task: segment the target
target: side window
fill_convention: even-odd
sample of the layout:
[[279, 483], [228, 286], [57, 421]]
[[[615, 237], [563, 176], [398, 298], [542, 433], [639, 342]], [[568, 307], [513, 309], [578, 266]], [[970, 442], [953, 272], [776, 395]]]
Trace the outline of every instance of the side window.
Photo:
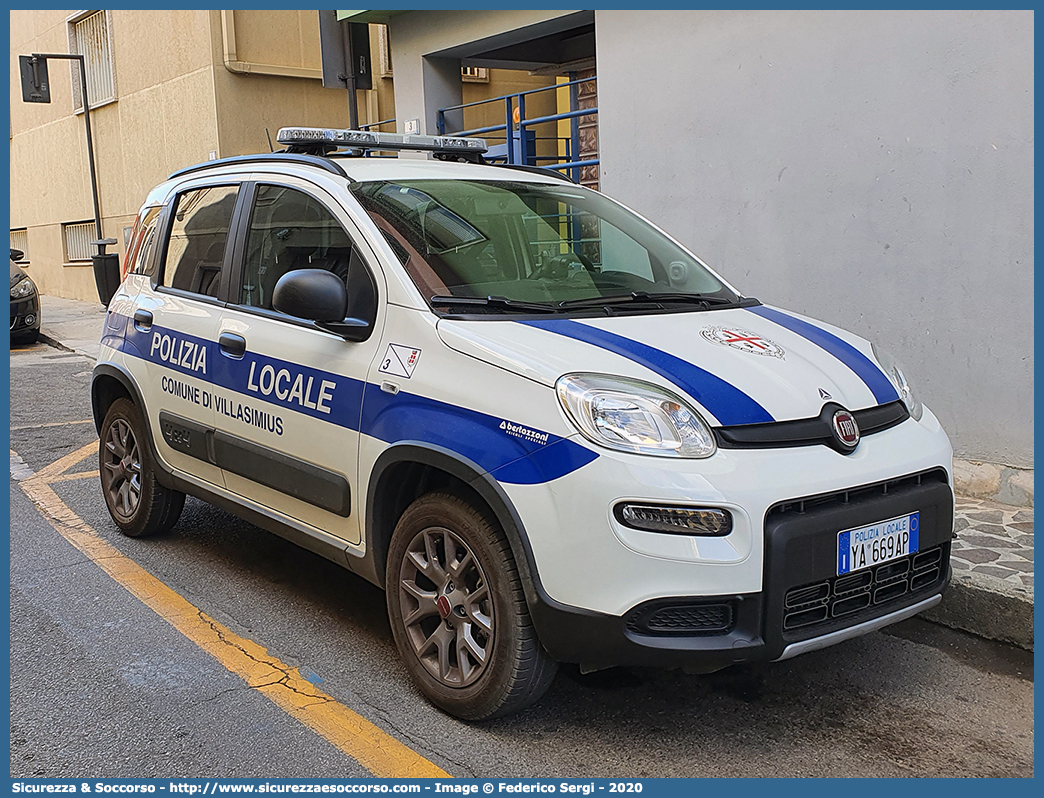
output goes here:
[[302, 192], [283, 186], [259, 185], [247, 240], [240, 299], [241, 305], [272, 309], [272, 292], [278, 279], [288, 271], [309, 268], [324, 269], [337, 275], [346, 282], [349, 298], [348, 316], [373, 320], [375, 316], [376, 296], [372, 278], [351, 238], [329, 210], [318, 200]]
[[168, 286], [213, 297], [218, 297], [227, 238], [238, 191], [238, 186], [218, 186], [192, 190], [179, 195], [175, 200], [174, 217], [166, 254], [163, 283]]
[[153, 265], [152, 256], [154, 250], [157, 224], [160, 215], [161, 207], [157, 206], [147, 209], [139, 216], [129, 248], [126, 261], [127, 271], [134, 274], [149, 274]]

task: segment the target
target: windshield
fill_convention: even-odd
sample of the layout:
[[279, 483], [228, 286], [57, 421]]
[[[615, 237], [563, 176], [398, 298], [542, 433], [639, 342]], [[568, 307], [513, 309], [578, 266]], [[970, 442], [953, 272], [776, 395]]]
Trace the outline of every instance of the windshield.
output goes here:
[[383, 233], [425, 298], [439, 297], [434, 305], [447, 305], [450, 297], [507, 299], [495, 307], [501, 312], [517, 307], [511, 302], [553, 306], [598, 304], [601, 297], [660, 305], [706, 297], [716, 304], [735, 302], [738, 298], [692, 256], [641, 219], [595, 192], [576, 186], [503, 181], [413, 180], [356, 182], [349, 187]]

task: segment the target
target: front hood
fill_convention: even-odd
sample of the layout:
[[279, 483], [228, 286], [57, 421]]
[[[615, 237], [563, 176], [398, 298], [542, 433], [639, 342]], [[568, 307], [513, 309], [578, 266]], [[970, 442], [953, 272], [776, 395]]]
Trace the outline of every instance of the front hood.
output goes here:
[[767, 306], [716, 311], [572, 319], [535, 316], [519, 321], [466, 321], [441, 319], [436, 329], [449, 348], [550, 386], [565, 373], [592, 372], [631, 377], [667, 387], [691, 398], [713, 424], [726, 426], [817, 417], [825, 402], [834, 402], [854, 411], [899, 399], [896, 392], [873, 358], [869, 342], [835, 327]]

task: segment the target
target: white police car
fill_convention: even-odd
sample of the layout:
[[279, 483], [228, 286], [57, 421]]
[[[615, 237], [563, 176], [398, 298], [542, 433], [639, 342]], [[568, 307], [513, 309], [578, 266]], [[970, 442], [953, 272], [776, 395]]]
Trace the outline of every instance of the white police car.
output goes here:
[[[614, 201], [543, 170], [483, 164], [481, 140], [284, 128], [285, 152], [218, 160], [180, 171], [149, 194], [134, 227], [125, 281], [110, 305], [92, 388], [103, 494], [114, 521], [132, 537], [172, 528], [188, 493], [206, 499], [336, 562], [386, 589], [394, 638], [417, 685], [438, 707], [469, 720], [506, 714], [540, 698], [562, 660], [589, 670], [619, 665], [652, 665], [708, 672], [741, 662], [784, 659], [882, 627], [934, 605], [948, 579], [953, 510], [950, 443], [934, 415], [919, 403], [895, 360], [855, 335], [746, 298], [663, 232]], [[431, 150], [434, 160], [357, 156], [397, 149]]]

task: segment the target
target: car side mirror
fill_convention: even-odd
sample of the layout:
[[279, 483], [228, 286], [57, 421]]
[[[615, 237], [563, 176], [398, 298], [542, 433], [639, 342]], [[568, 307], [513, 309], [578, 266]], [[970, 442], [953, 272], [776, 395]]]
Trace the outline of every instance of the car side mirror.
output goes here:
[[333, 273], [320, 269], [300, 269], [289, 271], [280, 277], [273, 290], [273, 308], [281, 313], [314, 322], [317, 327], [338, 335], [349, 341], [358, 342], [366, 340], [372, 331], [371, 323], [355, 318], [345, 318], [348, 306], [348, 295], [344, 281]]
[[10, 248], [10, 259], [17, 262], [24, 259], [24, 252], [20, 250], [14, 248]]

